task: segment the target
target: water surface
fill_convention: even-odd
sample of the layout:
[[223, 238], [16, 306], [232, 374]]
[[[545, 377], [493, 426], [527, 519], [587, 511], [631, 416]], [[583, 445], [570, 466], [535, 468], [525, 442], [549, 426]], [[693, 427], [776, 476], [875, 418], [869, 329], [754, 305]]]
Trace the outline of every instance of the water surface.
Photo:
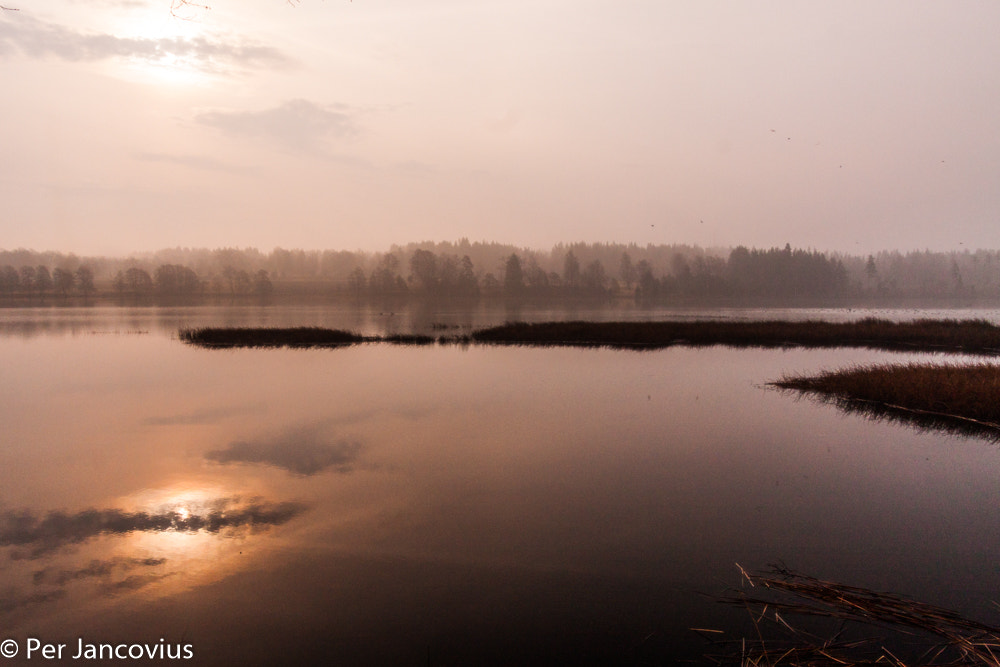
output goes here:
[[[69, 643], [165, 641], [192, 645], [196, 664], [303, 664], [324, 657], [343, 664], [665, 664], [707, 649], [690, 627], [717, 627], [735, 636], [749, 630], [745, 612], [718, 605], [713, 598], [741, 581], [735, 562], [754, 570], [778, 560], [815, 576], [911, 595], [997, 624], [996, 591], [1000, 589], [1000, 451], [982, 441], [865, 420], [764, 386], [785, 372], [808, 372], [855, 363], [942, 357], [854, 350], [756, 350], [671, 348], [657, 351], [365, 345], [333, 350], [206, 350], [184, 345], [173, 336], [179, 327], [212, 324], [317, 324], [384, 333], [378, 313], [271, 308], [13, 310], [0, 312], [0, 578], [3, 636]], [[427, 314], [426, 326], [451, 318], [456, 327], [498, 323], [496, 312]]]

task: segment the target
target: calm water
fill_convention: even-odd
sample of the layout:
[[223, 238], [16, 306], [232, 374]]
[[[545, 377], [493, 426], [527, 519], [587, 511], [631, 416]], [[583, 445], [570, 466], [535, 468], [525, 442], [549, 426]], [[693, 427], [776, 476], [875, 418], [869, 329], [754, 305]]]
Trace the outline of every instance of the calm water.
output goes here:
[[[736, 562], [753, 571], [778, 560], [815, 576], [904, 593], [997, 624], [1000, 577], [1000, 450], [986, 442], [868, 421], [763, 386], [783, 373], [810, 371], [875, 360], [937, 358], [858, 350], [800, 351], [677, 348], [650, 352], [562, 349], [359, 346], [334, 350], [204, 350], [182, 345], [174, 334], [182, 326], [320, 324], [377, 333], [492, 324], [515, 318], [502, 309], [406, 310], [234, 307], [227, 309], [0, 309], [0, 637], [17, 640], [23, 661], [29, 637], [67, 645], [63, 658], [75, 655], [79, 642], [191, 646], [191, 664], [310, 664], [321, 657], [334, 664], [666, 664], [708, 649], [689, 627], [714, 627], [736, 636], [748, 631], [747, 612], [718, 605], [712, 598], [741, 583]], [[535, 311], [514, 312], [518, 319], [704, 317], [853, 318], [873, 313], [837, 311]], [[979, 316], [998, 321], [997, 312], [895, 312], [879, 316]]]

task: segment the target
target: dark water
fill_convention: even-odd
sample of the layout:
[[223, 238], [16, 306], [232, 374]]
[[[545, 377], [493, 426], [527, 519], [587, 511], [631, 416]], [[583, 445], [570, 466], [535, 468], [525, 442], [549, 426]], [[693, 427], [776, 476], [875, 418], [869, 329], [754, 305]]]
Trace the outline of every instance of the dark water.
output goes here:
[[[173, 334], [184, 325], [316, 324], [376, 332], [501, 323], [509, 313], [484, 309], [388, 313], [371, 309], [233, 307], [226, 309], [8, 309], [0, 312], [0, 639], [15, 639], [23, 662], [30, 638], [59, 645], [68, 664], [81, 642], [191, 648], [190, 664], [668, 664], [709, 650], [693, 627], [719, 628], [734, 638], [752, 630], [745, 611], [717, 604], [715, 597], [741, 582], [736, 562], [753, 571], [777, 560], [822, 578], [906, 594], [997, 624], [1000, 576], [1000, 450], [986, 442], [868, 421], [763, 386], [780, 375], [876, 360], [930, 358], [859, 350], [801, 351], [674, 348], [652, 352], [560, 349], [360, 346], [335, 350], [204, 350], [182, 345]], [[570, 318], [758, 317], [850, 319], [848, 312], [729, 311], [571, 313]], [[566, 312], [521, 311], [523, 319], [566, 317]]]

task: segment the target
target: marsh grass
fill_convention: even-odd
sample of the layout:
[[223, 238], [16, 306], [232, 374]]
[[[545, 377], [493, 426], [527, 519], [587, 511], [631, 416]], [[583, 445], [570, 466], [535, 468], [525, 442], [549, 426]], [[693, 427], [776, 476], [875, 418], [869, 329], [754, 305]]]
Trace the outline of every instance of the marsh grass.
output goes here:
[[394, 334], [381, 337], [373, 337], [372, 342], [382, 342], [399, 345], [412, 345], [416, 346], [429, 345], [437, 344], [438, 339], [432, 336], [416, 334]]
[[256, 347], [265, 348], [290, 347], [294, 348], [317, 347], [337, 347], [364, 342], [366, 338], [353, 332], [315, 327], [275, 328], [232, 328], [207, 327], [192, 329], [181, 329], [178, 334], [180, 340], [195, 345], [212, 348]]
[[[717, 664], [813, 666], [840, 665], [949, 665], [980, 665], [1000, 667], [1000, 629], [963, 617], [951, 610], [917, 601], [900, 595], [832, 582], [793, 572], [782, 566], [774, 566], [767, 574], [750, 574], [741, 568], [745, 585], [743, 589], [722, 598], [723, 602], [747, 608], [752, 622], [752, 636], [733, 640], [720, 638], [721, 631], [695, 629], [711, 640], [717, 653], [706, 656]], [[822, 635], [821, 623], [808, 623], [806, 617], [825, 619], [827, 631]]]
[[431, 336], [416, 334], [396, 334], [385, 336], [365, 336], [347, 331], [314, 327], [278, 328], [219, 328], [208, 327], [195, 329], [181, 329], [178, 334], [179, 339], [186, 343], [209, 348], [333, 348], [362, 343], [386, 343], [400, 345], [427, 345], [436, 344], [439, 340]]
[[919, 320], [904, 322], [867, 318], [852, 322], [839, 323], [820, 321], [711, 321], [625, 322], [557, 322], [535, 323], [514, 322], [473, 332], [467, 338], [472, 342], [502, 344], [557, 346], [597, 346], [643, 349], [682, 345], [695, 346], [726, 345], [736, 347], [859, 347], [888, 350], [970, 352], [993, 355], [1000, 354], [1000, 327], [983, 320]]
[[984, 437], [1000, 442], [1000, 366], [992, 364], [945, 364], [911, 363], [907, 364], [878, 364], [858, 366], [836, 371], [826, 371], [814, 376], [787, 376], [770, 384], [779, 388], [808, 394], [848, 412], [861, 414], [870, 418], [891, 420], [924, 427]]
[[681, 345], [696, 346], [725, 345], [737, 347], [864, 347], [881, 349], [968, 352], [1000, 355], [1000, 328], [983, 320], [923, 320], [901, 323], [875, 319], [865, 319], [850, 323], [767, 321], [610, 322], [581, 322], [513, 323], [477, 330], [467, 335], [436, 337], [417, 334], [398, 334], [386, 336], [364, 336], [352, 332], [314, 327], [282, 328], [227, 328], [211, 327], [181, 330], [178, 337], [186, 342], [207, 347], [334, 347], [363, 342], [379, 342], [422, 345], [436, 343], [464, 344], [475, 343], [502, 345], [607, 347], [627, 349], [652, 349]]

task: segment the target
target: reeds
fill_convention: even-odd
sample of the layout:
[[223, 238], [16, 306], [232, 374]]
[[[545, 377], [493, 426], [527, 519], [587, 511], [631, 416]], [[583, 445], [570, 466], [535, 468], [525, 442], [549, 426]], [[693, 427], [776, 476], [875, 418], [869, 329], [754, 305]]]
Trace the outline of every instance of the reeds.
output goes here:
[[438, 339], [432, 336], [417, 334], [393, 334], [388, 336], [376, 337], [371, 338], [371, 342], [382, 342], [399, 345], [411, 345], [415, 346], [430, 345], [437, 343]]
[[[951, 610], [910, 599], [900, 595], [832, 582], [793, 572], [781, 566], [773, 566], [769, 574], [751, 574], [740, 568], [749, 590], [741, 590], [722, 598], [722, 602], [745, 607], [751, 615], [754, 636], [749, 638], [714, 640], [712, 645], [723, 652], [706, 656], [716, 664], [814, 666], [839, 665], [909, 665], [936, 666], [981, 665], [1000, 667], [1000, 629], [966, 618]], [[807, 629], [803, 616], [825, 618], [831, 622], [832, 631], [827, 637]], [[699, 629], [702, 634], [718, 632]]]
[[207, 327], [196, 329], [181, 329], [178, 334], [179, 339], [190, 344], [211, 348], [278, 348], [282, 347], [295, 348], [332, 348], [368, 342], [377, 342], [401, 345], [426, 345], [435, 344], [439, 340], [431, 336], [416, 334], [394, 334], [386, 336], [365, 336], [347, 331], [314, 327], [278, 328], [231, 328]]
[[178, 334], [179, 339], [187, 343], [210, 348], [257, 347], [265, 348], [288, 347], [296, 348], [313, 347], [336, 347], [364, 342], [366, 338], [353, 332], [315, 327], [275, 328], [232, 328], [207, 327], [194, 329], [181, 329]]
[[879, 364], [860, 366], [834, 371], [826, 371], [814, 376], [786, 376], [771, 384], [776, 387], [806, 393], [828, 402], [847, 412], [858, 413], [874, 419], [888, 419], [928, 428], [941, 429], [984, 437], [1000, 442], [1000, 366], [992, 364], [945, 364], [912, 363], [908, 364]]
[[559, 322], [531, 323], [517, 322], [475, 331], [468, 337], [470, 341], [483, 343], [554, 346], [601, 346], [642, 349], [684, 345], [694, 346], [725, 345], [737, 347], [862, 347], [888, 350], [970, 352], [993, 355], [1000, 354], [1000, 327], [983, 320], [919, 320], [904, 322], [867, 318], [856, 321], [840, 323], [820, 321], [716, 321], [620, 322]]
[[866, 319], [848, 323], [769, 321], [603, 322], [581, 322], [513, 323], [477, 330], [468, 335], [435, 337], [417, 334], [397, 334], [386, 336], [363, 336], [352, 332], [314, 327], [282, 328], [225, 328], [213, 327], [180, 330], [179, 337], [186, 342], [207, 347], [332, 347], [362, 342], [381, 342], [422, 345], [431, 343], [606, 347], [629, 349], [653, 349], [679, 345], [699, 346], [724, 345], [739, 347], [865, 347], [881, 349], [968, 352], [1000, 355], [1000, 328], [983, 320], [924, 320], [902, 323], [873, 319]]

